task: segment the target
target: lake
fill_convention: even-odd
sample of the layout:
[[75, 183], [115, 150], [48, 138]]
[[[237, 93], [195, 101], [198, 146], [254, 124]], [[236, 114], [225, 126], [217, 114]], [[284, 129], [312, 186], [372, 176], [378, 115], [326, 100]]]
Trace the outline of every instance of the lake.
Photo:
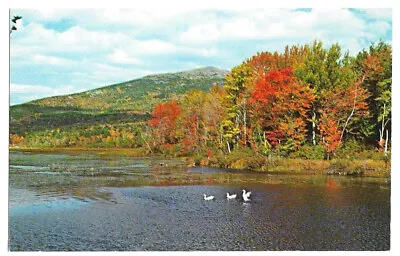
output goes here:
[[[10, 152], [9, 189], [9, 251], [185, 251], [192, 250], [199, 251], [234, 250], [253, 251], [287, 250], [390, 250], [390, 181], [383, 178], [293, 175], [276, 175], [244, 171], [207, 168], [189, 168], [180, 159], [144, 158], [91, 154], [52, 154], [25, 152]], [[252, 192], [250, 202], [244, 203], [240, 196], [243, 188]], [[227, 192], [238, 194], [238, 199], [226, 200]], [[203, 201], [203, 194], [214, 195], [215, 199], [211, 201]]]

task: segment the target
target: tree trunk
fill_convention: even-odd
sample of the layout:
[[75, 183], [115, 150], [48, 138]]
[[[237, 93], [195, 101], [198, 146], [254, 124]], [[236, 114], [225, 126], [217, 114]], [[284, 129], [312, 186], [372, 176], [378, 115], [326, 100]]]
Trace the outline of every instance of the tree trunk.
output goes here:
[[263, 133], [264, 143], [264, 148], [266, 148], [267, 144], [266, 146], [267, 140], [266, 139], [265, 130]]
[[348, 124], [348, 123], [353, 115], [354, 114], [356, 101], [357, 91], [355, 91], [355, 94], [353, 103], [353, 107], [351, 112], [346, 121], [341, 134], [340, 140], [341, 142], [345, 131]]
[[382, 147], [384, 146], [381, 143], [383, 139], [385, 133], [385, 129], [386, 129], [386, 134], [385, 149], [384, 148], [385, 155], [387, 155], [387, 151], [388, 137], [388, 129], [385, 128], [387, 127], [386, 126], [389, 121], [389, 119], [388, 118], [385, 122], [386, 108], [386, 104], [384, 104], [383, 109], [383, 116], [382, 118], [381, 129], [379, 129], [379, 146]]
[[383, 114], [381, 126], [381, 129], [379, 129], [379, 134], [380, 136], [379, 141], [382, 141], [384, 135], [385, 123], [385, 114], [386, 104], [384, 104], [383, 109]]
[[227, 146], [229, 154], [231, 154], [231, 151], [230, 146], [228, 141], [225, 142], [227, 142]]
[[314, 108], [313, 110], [312, 125], [312, 142], [315, 147], [316, 143], [316, 134], [315, 130], [316, 126], [316, 114]]
[[246, 99], [244, 99], [244, 111], [243, 115], [244, 131], [244, 144], [246, 147], [247, 143], [247, 124], [246, 119], [247, 115], [246, 104]]
[[239, 132], [236, 136], [236, 144], [238, 147], [238, 143], [240, 139], [240, 131], [239, 127], [240, 129], [240, 123], [239, 125], [240, 119], [239, 114], [237, 114], [236, 117], [235, 124], [236, 122], [236, 127]]
[[[348, 123], [353, 115], [355, 111], [356, 102], [357, 94], [358, 82], [357, 81], [356, 85], [354, 98], [352, 111], [351, 112], [348, 118], [347, 119], [342, 131], [340, 139], [341, 142], [345, 131], [348, 124]], [[361, 81], [359, 82], [360, 86], [361, 84], [364, 80], [364, 75], [361, 79]]]
[[143, 136], [141, 131], [140, 133], [141, 137], [144, 141], [149, 149], [152, 154], [153, 152], [150, 146], [144, 137]]
[[386, 135], [385, 148], [384, 153], [386, 157], [387, 155], [388, 141], [389, 137], [388, 139], [388, 130], [386, 130]]
[[199, 119], [197, 114], [196, 117], [196, 128], [195, 132], [196, 146], [196, 151], [198, 155], [199, 153], [200, 144], [199, 133]]

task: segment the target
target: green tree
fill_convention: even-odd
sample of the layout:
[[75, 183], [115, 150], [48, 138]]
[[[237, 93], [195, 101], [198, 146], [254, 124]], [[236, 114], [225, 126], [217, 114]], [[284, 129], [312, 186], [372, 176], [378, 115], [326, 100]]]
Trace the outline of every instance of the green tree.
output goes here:
[[357, 55], [356, 64], [357, 64], [356, 68], [365, 78], [363, 81], [363, 86], [369, 91], [370, 95], [367, 101], [371, 115], [367, 120], [366, 127], [372, 127], [373, 135], [368, 139], [372, 143], [378, 142], [379, 147], [384, 150], [385, 154], [387, 153], [388, 149], [389, 134], [391, 133], [391, 97], [392, 75], [392, 46], [386, 43], [381, 41], [371, 45], [368, 51], [364, 50]]
[[234, 67], [231, 71], [231, 73], [226, 76], [226, 81], [224, 85], [225, 93], [225, 97], [224, 106], [226, 113], [225, 117], [222, 121], [223, 133], [223, 137], [226, 141], [228, 152], [231, 152], [232, 148], [238, 145], [241, 136], [241, 134], [245, 144], [247, 144], [248, 100], [250, 94], [250, 90], [252, 86], [252, 73], [249, 65], [242, 63], [241, 65]]
[[182, 112], [179, 119], [179, 131], [180, 142], [184, 148], [185, 153], [192, 152], [196, 152], [198, 155], [202, 146], [202, 140], [204, 143], [205, 129], [205, 119], [204, 106], [206, 99], [206, 94], [204, 91], [196, 90], [192, 90], [187, 92], [182, 102]]
[[[302, 82], [307, 84], [310, 88], [314, 90], [315, 101], [312, 103], [311, 112], [311, 138], [313, 145], [317, 145], [317, 131], [318, 119], [317, 114], [320, 107], [321, 107], [319, 103], [321, 98], [322, 98], [325, 90], [329, 87], [328, 76], [325, 63], [327, 51], [324, 49], [321, 41], [314, 41], [312, 47], [305, 47], [306, 49], [310, 48], [306, 52], [307, 54], [304, 59], [304, 63], [299, 63], [294, 67], [295, 71], [294, 72], [297, 78]], [[330, 63], [332, 63], [334, 52], [336, 51], [332, 50], [330, 56]], [[332, 71], [331, 76], [334, 75]], [[335, 67], [336, 65], [330, 65]]]

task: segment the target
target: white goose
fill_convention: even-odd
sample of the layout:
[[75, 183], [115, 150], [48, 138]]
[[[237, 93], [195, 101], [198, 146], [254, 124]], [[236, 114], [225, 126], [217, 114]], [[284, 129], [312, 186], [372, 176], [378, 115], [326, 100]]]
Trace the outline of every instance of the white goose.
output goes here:
[[229, 195], [229, 193], [227, 193], [227, 199], [235, 199], [237, 195], [235, 194]]
[[206, 194], [202, 194], [204, 195], [204, 200], [209, 201], [209, 200], [213, 200], [214, 198], [214, 196], [206, 196]]
[[242, 194], [243, 200], [246, 202], [251, 200], [249, 198], [252, 192], [251, 191], [247, 192], [243, 189], [242, 191], [244, 192]]

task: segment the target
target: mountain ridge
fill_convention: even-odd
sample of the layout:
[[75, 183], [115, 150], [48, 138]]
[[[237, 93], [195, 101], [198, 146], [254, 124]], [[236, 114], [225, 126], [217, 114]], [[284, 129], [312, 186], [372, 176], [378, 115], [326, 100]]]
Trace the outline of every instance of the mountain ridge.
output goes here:
[[171, 100], [180, 100], [186, 91], [194, 89], [208, 91], [214, 83], [224, 84], [225, 76], [229, 71], [209, 66], [204, 67], [172, 73], [152, 74], [139, 78], [115, 84], [105, 86], [89, 90], [82, 92], [43, 98], [10, 107], [10, 133], [23, 134], [30, 131], [53, 129], [58, 127], [99, 123], [107, 124], [110, 123], [128, 123], [147, 120], [155, 104]]
[[190, 75], [217, 76], [222, 77], [230, 73], [228, 70], [221, 69], [213, 66], [205, 66], [207, 67], [203, 67], [186, 70], [182, 71], [174, 72], [161, 73], [157, 74], [151, 74], [144, 77], [158, 76], [162, 75], [175, 74]]

